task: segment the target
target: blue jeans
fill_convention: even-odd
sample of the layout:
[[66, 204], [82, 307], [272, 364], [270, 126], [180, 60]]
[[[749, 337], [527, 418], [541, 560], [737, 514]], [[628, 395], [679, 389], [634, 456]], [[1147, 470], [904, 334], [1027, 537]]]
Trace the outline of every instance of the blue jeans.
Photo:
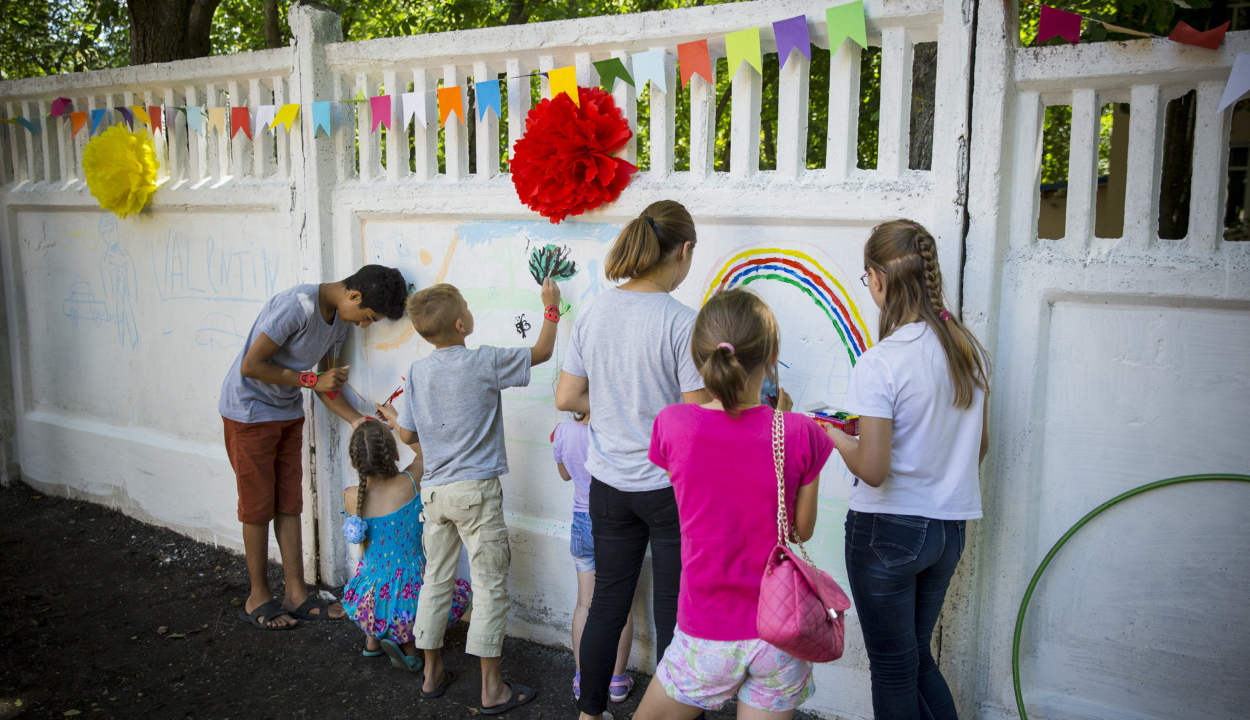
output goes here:
[[845, 553], [851, 590], [870, 662], [873, 707], [875, 720], [956, 720], [957, 712], [951, 693], [929, 649], [932, 634], [964, 545], [965, 521], [939, 520], [912, 516], [851, 512], [847, 514]]

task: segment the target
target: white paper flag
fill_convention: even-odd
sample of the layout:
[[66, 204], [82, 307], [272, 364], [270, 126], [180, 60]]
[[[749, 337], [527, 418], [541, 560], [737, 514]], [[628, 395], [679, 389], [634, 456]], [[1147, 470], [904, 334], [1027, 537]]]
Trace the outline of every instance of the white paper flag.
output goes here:
[[254, 118], [253, 138], [257, 137], [261, 131], [269, 129], [273, 122], [276, 111], [276, 105], [261, 105], [257, 107]]
[[1250, 90], [1250, 55], [1239, 53], [1236, 57], [1217, 112], [1221, 112], [1226, 108], [1236, 102]]
[[427, 93], [423, 92], [411, 92], [402, 94], [402, 107], [403, 111], [402, 124], [406, 126], [410, 119], [415, 116], [423, 128], [428, 127], [427, 118], [427, 104], [426, 99]]

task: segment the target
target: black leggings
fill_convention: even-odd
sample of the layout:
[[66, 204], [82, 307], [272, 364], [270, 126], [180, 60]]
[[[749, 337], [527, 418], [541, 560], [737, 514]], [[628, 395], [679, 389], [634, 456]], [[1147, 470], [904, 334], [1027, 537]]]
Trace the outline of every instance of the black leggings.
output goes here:
[[662, 658], [674, 635], [681, 570], [681, 537], [674, 491], [671, 487], [644, 492], [622, 492], [592, 477], [589, 494], [589, 514], [592, 520], [596, 569], [594, 595], [580, 644], [581, 692], [578, 708], [585, 713], [597, 716], [605, 711], [620, 636], [629, 614], [648, 543], [652, 552], [654, 618], [656, 629], [657, 661]]

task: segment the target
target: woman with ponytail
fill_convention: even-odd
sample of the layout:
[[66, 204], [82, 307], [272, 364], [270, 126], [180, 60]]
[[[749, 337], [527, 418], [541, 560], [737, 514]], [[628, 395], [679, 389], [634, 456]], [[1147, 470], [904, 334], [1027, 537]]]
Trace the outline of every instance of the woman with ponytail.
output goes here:
[[845, 402], [847, 411], [860, 415], [858, 439], [831, 427], [827, 430], [855, 480], [850, 494], [845, 549], [850, 584], [870, 663], [874, 717], [878, 720], [954, 720], [957, 716], [952, 696], [930, 650], [931, 637], [951, 578], [963, 552], [966, 520], [982, 517], [978, 471], [989, 444], [986, 410], [990, 366], [984, 348], [946, 307], [935, 241], [924, 227], [904, 219], [877, 225], [866, 244], [864, 281], [880, 311], [878, 343], [861, 356], [851, 376]]
[[595, 549], [595, 589], [580, 645], [580, 696], [577, 701], [583, 719], [601, 717], [609, 700], [624, 699], [632, 682], [627, 675], [612, 675], [620, 635], [627, 621], [647, 545], [651, 545], [657, 654], [662, 657], [673, 636], [681, 574], [681, 534], [673, 489], [665, 472], [647, 459], [653, 421], [664, 407], [677, 402], [705, 402], [704, 383], [690, 355], [690, 340], [696, 312], [669, 296], [689, 273], [697, 235], [689, 212], [676, 201], [658, 201], [624, 226], [605, 260], [606, 278], [624, 283], [603, 293], [582, 309], [574, 325], [556, 394], [556, 408], [568, 412], [592, 412], [586, 468], [591, 477], [588, 503]]
[[[347, 525], [365, 524], [366, 528], [359, 540], [363, 551], [354, 576], [345, 589], [343, 603], [347, 614], [366, 634], [365, 657], [376, 657], [385, 653], [396, 668], [417, 673], [423, 669], [422, 654], [417, 652], [412, 631], [425, 564], [422, 542], [421, 502], [417, 478], [424, 472], [419, 443], [410, 445], [417, 457], [401, 472], [398, 468], [399, 453], [392, 429], [381, 422], [368, 418], [357, 427], [349, 440], [349, 459], [359, 478], [359, 485], [344, 491], [344, 505], [351, 517]], [[468, 585], [462, 580], [458, 580], [448, 624], [452, 624], [463, 615], [468, 603]]]

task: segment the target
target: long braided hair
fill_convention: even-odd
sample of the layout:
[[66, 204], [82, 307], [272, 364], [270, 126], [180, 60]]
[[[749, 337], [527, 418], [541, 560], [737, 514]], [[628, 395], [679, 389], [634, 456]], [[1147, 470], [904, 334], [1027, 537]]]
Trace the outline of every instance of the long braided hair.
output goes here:
[[[356, 515], [362, 518], [369, 477], [390, 478], [400, 473], [397, 464], [398, 451], [393, 432], [383, 423], [371, 418], [360, 424], [350, 438], [348, 451], [350, 462], [359, 475]], [[367, 538], [362, 543], [362, 547], [367, 547], [368, 542]]]
[[927, 323], [938, 338], [947, 358], [955, 394], [953, 405], [958, 408], [967, 408], [971, 406], [976, 388], [988, 393], [990, 368], [987, 354], [979, 342], [957, 317], [945, 308], [943, 282], [934, 238], [924, 227], [909, 220], [897, 220], [883, 223], [874, 228], [865, 246], [864, 254], [865, 266], [884, 274], [886, 294], [879, 320], [879, 339], [885, 339], [910, 317]]

